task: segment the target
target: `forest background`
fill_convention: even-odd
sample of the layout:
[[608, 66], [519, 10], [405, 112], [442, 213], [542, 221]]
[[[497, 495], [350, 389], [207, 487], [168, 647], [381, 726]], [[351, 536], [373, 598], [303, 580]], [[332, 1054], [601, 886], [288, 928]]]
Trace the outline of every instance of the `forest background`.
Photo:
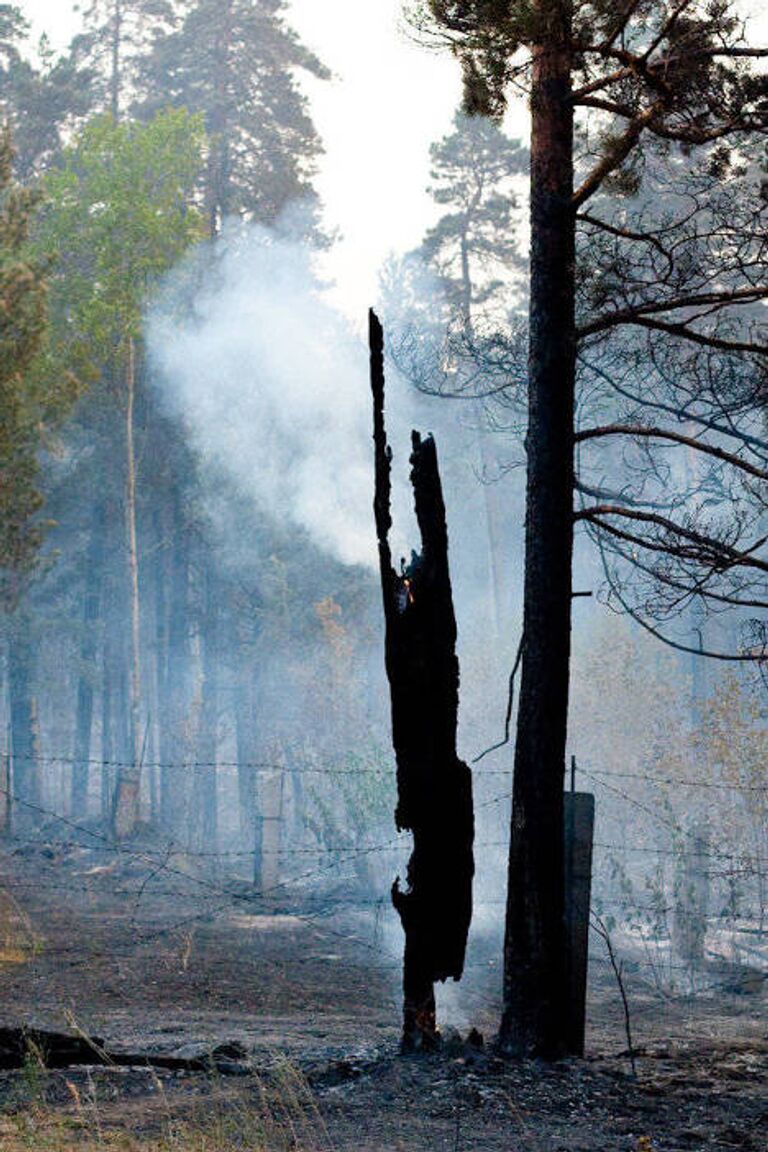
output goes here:
[[[377, 209], [326, 219], [321, 198], [322, 143], [314, 122], [315, 95], [335, 84], [326, 64], [295, 37], [287, 5], [93, 3], [70, 49], [37, 52], [15, 7], [2, 6], [3, 95], [14, 127], [14, 176], [6, 172], [4, 268], [29, 268], [30, 316], [23, 340], [6, 349], [9, 404], [3, 446], [16, 478], [7, 495], [14, 561], [4, 574], [3, 751], [15, 767], [16, 831], [34, 833], [55, 813], [118, 824], [123, 835], [145, 821], [192, 849], [252, 853], [274, 776], [289, 783], [283, 816], [293, 844], [361, 848], [390, 834], [391, 791], [377, 587], [374, 582], [364, 350], [326, 283], [338, 222], [358, 245], [361, 226], [390, 240]], [[652, 813], [635, 845], [669, 851], [709, 801], [679, 782], [735, 787], [717, 814], [717, 834], [750, 865], [722, 878], [722, 905], [738, 911], [747, 898], [765, 908], [764, 699], [755, 670], [706, 670], [698, 659], [670, 654], [606, 610], [598, 596], [578, 607], [571, 746], [590, 769], [623, 777], [604, 797], [604, 843], [618, 845], [641, 804]], [[519, 637], [521, 537], [520, 437], [516, 421], [481, 398], [458, 406], [417, 392], [406, 341], [393, 376], [394, 436], [403, 463], [411, 421], [436, 431], [444, 465], [463, 664], [462, 740], [469, 758], [492, 741], [503, 719], [507, 677]], [[523, 307], [525, 143], [489, 124], [478, 144], [478, 129], [457, 115], [431, 153], [432, 218], [414, 255], [388, 260], [377, 291], [394, 334], [416, 315], [431, 332], [449, 325], [462, 283], [456, 252], [470, 245], [473, 305], [511, 327]], [[480, 884], [489, 898], [501, 888], [506, 823], [503, 751], [477, 773], [485, 840]], [[455, 209], [477, 172], [478, 155], [493, 177], [473, 235], [456, 232]], [[626, 890], [649, 889], [656, 915], [671, 879], [623, 858], [610, 867]], [[701, 631], [737, 648], [746, 619], [707, 620], [684, 613], [670, 625], [679, 637]], [[600, 567], [584, 548], [578, 552], [578, 586], [600, 592]], [[344, 311], [355, 296], [362, 318], [361, 280], [346, 280]], [[407, 118], [390, 109], [398, 134]]]

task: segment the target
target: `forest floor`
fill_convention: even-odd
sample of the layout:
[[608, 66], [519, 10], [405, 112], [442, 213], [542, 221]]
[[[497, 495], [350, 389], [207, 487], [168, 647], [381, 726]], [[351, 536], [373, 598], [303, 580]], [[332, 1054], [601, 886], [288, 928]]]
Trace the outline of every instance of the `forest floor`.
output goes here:
[[[0, 1071], [0, 1146], [1, 1150], [149, 1149], [166, 1152], [262, 1152], [396, 1152], [674, 1152], [722, 1149], [768, 1150], [768, 997], [765, 980], [741, 994], [718, 986], [698, 997], [665, 996], [630, 971], [626, 979], [638, 1056], [636, 1077], [627, 1058], [620, 998], [608, 967], [595, 963], [589, 991], [587, 1058], [548, 1065], [497, 1060], [490, 1047], [472, 1048], [450, 1027], [440, 1053], [407, 1058], [398, 1054], [397, 939], [389, 940], [370, 904], [340, 903], [325, 892], [258, 905], [236, 881], [201, 875], [177, 860], [141, 854], [126, 857], [83, 847], [29, 843], [0, 850], [0, 1024], [73, 1031], [102, 1038], [110, 1051], [196, 1058], [226, 1042], [231, 1050], [217, 1072], [173, 1071], [140, 1065], [47, 1070], [34, 1051], [22, 1069]], [[498, 1018], [498, 966], [494, 953], [476, 947], [459, 1009], [445, 997], [443, 1014], [490, 1037]]]

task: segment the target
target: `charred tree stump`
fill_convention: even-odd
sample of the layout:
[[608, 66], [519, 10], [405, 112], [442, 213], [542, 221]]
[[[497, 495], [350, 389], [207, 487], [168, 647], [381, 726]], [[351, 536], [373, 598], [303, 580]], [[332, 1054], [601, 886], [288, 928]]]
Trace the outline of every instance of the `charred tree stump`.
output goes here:
[[474, 831], [471, 771], [456, 755], [459, 667], [456, 651], [456, 626], [449, 573], [446, 519], [434, 440], [412, 432], [411, 481], [423, 549], [397, 572], [393, 567], [390, 546], [391, 451], [387, 443], [384, 421], [383, 331], [374, 313], [370, 313], [371, 382], [374, 410], [375, 484], [374, 504], [386, 629], [385, 656], [391, 699], [393, 742], [397, 766], [398, 802], [395, 817], [398, 830], [411, 830], [414, 843], [403, 891], [398, 877], [392, 886], [392, 898], [405, 932], [403, 984], [404, 1004], [403, 1049], [408, 1050], [434, 1046], [439, 1038], [436, 1025], [434, 983], [462, 976], [472, 906], [473, 848]]

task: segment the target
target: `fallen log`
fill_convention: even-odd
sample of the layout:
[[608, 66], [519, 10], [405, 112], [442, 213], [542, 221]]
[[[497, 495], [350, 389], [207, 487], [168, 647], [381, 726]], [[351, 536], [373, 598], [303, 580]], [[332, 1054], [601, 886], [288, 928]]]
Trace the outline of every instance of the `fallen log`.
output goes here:
[[2, 1027], [0, 1031], [0, 1070], [23, 1069], [30, 1061], [37, 1062], [44, 1068], [56, 1070], [80, 1066], [127, 1067], [147, 1067], [175, 1071], [215, 1071], [221, 1074], [239, 1074], [246, 1070], [247, 1052], [237, 1043], [222, 1044], [199, 1056], [190, 1058], [147, 1052], [118, 1052], [108, 1050], [103, 1039], [80, 1034], [70, 1034], [23, 1027]]
[[434, 982], [462, 976], [472, 906], [473, 850], [474, 831], [471, 771], [457, 756], [456, 741], [460, 669], [456, 652], [456, 625], [449, 572], [446, 518], [434, 439], [412, 432], [411, 480], [422, 547], [394, 570], [389, 542], [391, 519], [391, 450], [387, 442], [384, 420], [383, 332], [376, 315], [370, 311], [371, 382], [374, 412], [375, 490], [374, 505], [385, 621], [385, 664], [390, 687], [393, 743], [397, 767], [398, 802], [395, 817], [398, 830], [411, 830], [414, 848], [407, 867], [405, 891], [396, 878], [391, 895], [405, 932], [403, 983], [403, 1047], [407, 1050], [434, 1046], [438, 1041], [434, 992]]

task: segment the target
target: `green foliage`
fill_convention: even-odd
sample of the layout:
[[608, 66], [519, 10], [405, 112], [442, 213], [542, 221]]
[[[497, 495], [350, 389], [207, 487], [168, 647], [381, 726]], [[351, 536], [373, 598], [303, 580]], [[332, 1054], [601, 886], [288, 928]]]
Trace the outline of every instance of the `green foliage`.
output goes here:
[[428, 0], [427, 11], [436, 28], [448, 37], [454, 52], [461, 64], [464, 84], [464, 109], [469, 114], [500, 119], [506, 106], [506, 89], [512, 75], [512, 59], [521, 45], [529, 43], [540, 34], [539, 24], [542, 18], [529, 0]]
[[25, 577], [34, 565], [44, 529], [37, 516], [42, 503], [38, 485], [38, 454], [47, 429], [62, 416], [72, 395], [71, 383], [67, 378], [49, 379], [34, 370], [44, 342], [47, 316], [44, 262], [31, 257], [28, 244], [31, 217], [37, 200], [36, 194], [15, 185], [12, 178], [13, 152], [9, 130], [5, 129], [0, 138], [0, 605], [7, 609], [15, 606]]
[[328, 71], [283, 22], [284, 0], [196, 0], [185, 5], [183, 20], [177, 28], [158, 37], [142, 66], [142, 90], [146, 95], [138, 108], [143, 114], [168, 105], [187, 108], [203, 116], [209, 143], [204, 189], [210, 231], [215, 233], [224, 217], [232, 215], [251, 217], [262, 223], [272, 223], [292, 201], [315, 199], [311, 184], [315, 161], [321, 149], [308, 109], [295, 77], [297, 71], [319, 78], [328, 78]]
[[49, 173], [43, 183], [47, 205], [36, 235], [38, 248], [57, 255], [51, 306], [55, 340], [61, 355], [80, 371], [93, 373], [122, 359], [128, 342], [140, 338], [143, 318], [163, 275], [201, 234], [201, 217], [191, 204], [203, 146], [202, 120], [182, 110], [162, 113], [147, 124], [116, 123], [108, 114], [89, 123], [74, 144], [64, 152], [60, 166]]
[[92, 0], [83, 13], [84, 30], [72, 41], [70, 59], [77, 72], [88, 79], [90, 99], [88, 109], [92, 114], [108, 111], [117, 118], [121, 115], [128, 91], [134, 92], [139, 78], [141, 56], [153, 39], [175, 24], [175, 5], [169, 0]]
[[[391, 755], [382, 747], [372, 744], [365, 753], [347, 752], [344, 756], [325, 763], [328, 773], [308, 777], [306, 823], [321, 845], [349, 854], [348, 863], [353, 865], [362, 882], [369, 878], [372, 863], [371, 850], [388, 834], [396, 801], [394, 786], [394, 769], [391, 763]], [[334, 775], [333, 768], [341, 769]]]
[[81, 114], [86, 108], [90, 76], [78, 73], [69, 58], [56, 59], [43, 36], [38, 46], [36, 64], [25, 56], [30, 27], [17, 6], [0, 4], [0, 99], [13, 129], [16, 173], [21, 179], [28, 179], [56, 154], [60, 146], [60, 131], [73, 115]]
[[[728, 59], [724, 49], [740, 40], [742, 21], [732, 0], [705, 0], [671, 7], [659, 0], [643, 0], [627, 5], [605, 0], [582, 0], [574, 5], [557, 0], [419, 0], [415, 21], [422, 30], [448, 43], [461, 64], [464, 81], [465, 110], [499, 118], [504, 112], [508, 87], [515, 73], [518, 49], [545, 43], [561, 45], [571, 56], [574, 74], [579, 74], [586, 83], [593, 83], [600, 72], [613, 73], [622, 51], [635, 53], [642, 64], [608, 90], [617, 92], [622, 108], [639, 112], [649, 97], [659, 106], [659, 122], [669, 138], [689, 138], [694, 143], [706, 138], [707, 125], [714, 119], [732, 121], [764, 118], [766, 80], [738, 59]], [[653, 75], [647, 61], [657, 64], [663, 59], [663, 68]]]
[[459, 111], [454, 118], [454, 131], [431, 147], [431, 194], [436, 203], [449, 209], [427, 233], [420, 252], [428, 266], [438, 273], [445, 296], [452, 310], [457, 310], [469, 321], [474, 307], [488, 304], [506, 286], [497, 276], [502, 267], [507, 273], [520, 263], [514, 216], [518, 201], [509, 185], [510, 178], [527, 171], [528, 153], [518, 140], [509, 139], [495, 122], [485, 117], [467, 115]]

